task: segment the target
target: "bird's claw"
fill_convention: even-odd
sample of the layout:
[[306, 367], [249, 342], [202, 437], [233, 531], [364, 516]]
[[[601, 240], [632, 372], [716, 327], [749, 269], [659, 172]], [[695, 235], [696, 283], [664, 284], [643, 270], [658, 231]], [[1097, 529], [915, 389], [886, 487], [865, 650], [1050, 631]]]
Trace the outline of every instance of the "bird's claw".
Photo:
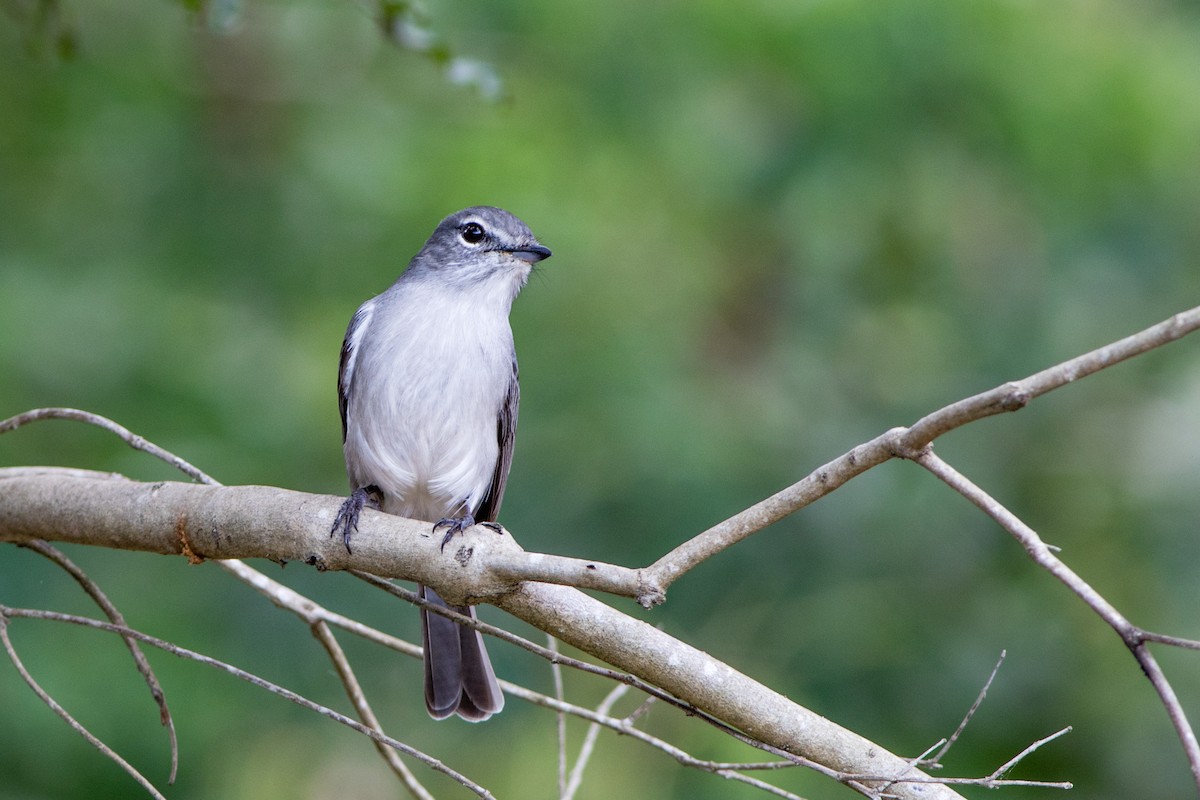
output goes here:
[[454, 536], [478, 524], [486, 527], [499, 534], [502, 533], [502, 527], [495, 522], [487, 521], [477, 523], [472, 514], [468, 513], [460, 517], [455, 518], [447, 517], [443, 518], [433, 525], [434, 534], [441, 528], [446, 527], [447, 531], [442, 540], [440, 547], [442, 551]]
[[376, 486], [372, 485], [355, 489], [341, 506], [330, 530], [331, 537], [337, 534], [340, 527], [343, 543], [348, 553], [352, 553], [350, 544], [352, 533], [358, 531], [358, 522], [362, 509], [370, 502], [373, 506], [377, 506], [380, 489]]

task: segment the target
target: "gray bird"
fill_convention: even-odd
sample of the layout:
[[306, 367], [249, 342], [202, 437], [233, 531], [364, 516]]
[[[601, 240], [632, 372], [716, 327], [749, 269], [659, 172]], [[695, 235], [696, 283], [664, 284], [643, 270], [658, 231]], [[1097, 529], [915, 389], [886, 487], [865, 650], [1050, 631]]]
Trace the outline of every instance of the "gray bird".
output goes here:
[[[400, 277], [385, 292], [363, 303], [352, 317], [342, 346], [338, 385], [346, 467], [352, 492], [336, 518], [330, 535], [341, 533], [347, 549], [362, 508], [369, 504], [387, 513], [433, 522], [433, 532], [446, 529], [442, 547], [457, 533], [480, 522], [494, 529], [511, 463], [519, 402], [518, 370], [508, 312], [535, 264], [551, 255], [519, 218], [499, 208], [480, 206], [463, 210], [443, 219]], [[422, 609], [426, 709], [438, 720], [455, 713], [470, 721], [483, 721], [502, 709], [504, 701], [480, 633]], [[450, 606], [426, 586], [418, 589], [424, 599], [474, 617], [474, 608]]]

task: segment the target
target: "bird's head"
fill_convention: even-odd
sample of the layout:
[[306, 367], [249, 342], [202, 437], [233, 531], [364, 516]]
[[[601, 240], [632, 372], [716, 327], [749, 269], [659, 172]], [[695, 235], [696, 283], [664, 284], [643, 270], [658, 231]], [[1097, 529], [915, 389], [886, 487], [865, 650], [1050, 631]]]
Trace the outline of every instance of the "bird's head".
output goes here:
[[444, 282], [449, 285], [465, 288], [484, 286], [510, 287], [513, 297], [526, 282], [534, 264], [550, 256], [552, 251], [540, 244], [527, 225], [513, 214], [492, 206], [475, 206], [455, 213], [442, 220], [408, 267], [409, 279]]

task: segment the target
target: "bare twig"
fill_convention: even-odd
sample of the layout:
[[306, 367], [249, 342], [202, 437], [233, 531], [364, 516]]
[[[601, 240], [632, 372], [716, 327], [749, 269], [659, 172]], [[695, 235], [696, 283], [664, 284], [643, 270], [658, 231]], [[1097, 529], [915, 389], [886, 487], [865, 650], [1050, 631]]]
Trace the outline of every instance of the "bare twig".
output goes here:
[[279, 685], [230, 664], [128, 627], [80, 616], [37, 609], [15, 608], [0, 604], [0, 618], [24, 618], [67, 623], [132, 637], [141, 642], [181, 658], [197, 662], [226, 673], [348, 727], [419, 761], [428, 767], [449, 777], [482, 798], [493, 798], [489, 791], [440, 761], [407, 744], [371, 728], [356, 720], [312, 701]]
[[1132, 653], [1157, 693], [1184, 748], [1197, 788], [1200, 789], [1200, 745], [1180, 702], [1172, 686], [1168, 681], [1157, 662], [1143, 642], [1130, 647]]
[[[173, 784], [177, 775], [179, 751], [175, 726], [166, 701], [165, 695], [159, 682], [136, 640], [129, 637], [122, 637], [160, 712], [160, 723], [167, 728], [171, 758], [168, 784]], [[97, 584], [61, 551], [45, 542], [39, 540], [22, 545], [50, 560], [69, 574], [94, 601], [110, 621], [118, 625], [126, 625], [124, 617]]]
[[648, 696], [640, 705], [624, 717], [623, 722], [631, 725], [637, 723], [635, 722], [650, 711], [657, 699], [653, 696]]
[[[570, 714], [626, 735], [634, 736], [647, 744], [665, 750], [684, 766], [708, 771], [761, 769], [799, 766], [811, 769], [836, 779], [839, 774], [816, 763], [768, 746], [732, 729], [689, 704], [683, 702], [631, 675], [575, 659], [478, 620], [444, 611], [447, 617], [517, 645], [557, 665], [567, 666], [649, 693], [646, 701], [621, 721], [604, 718], [595, 711], [567, 703], [563, 699], [546, 696], [509, 681], [500, 681], [504, 693], [561, 713]], [[710, 762], [688, 756], [680, 758], [681, 751], [651, 736], [644, 736], [632, 725], [658, 700], [664, 701], [736, 738], [744, 744], [772, 753], [787, 760], [767, 764]], [[328, 610], [238, 561], [220, 561], [219, 565], [234, 573], [280, 607], [302, 613], [307, 622], [320, 619], [364, 638], [415, 658], [422, 656], [419, 647]], [[356, 577], [419, 606], [424, 603], [417, 594], [370, 574], [354, 573]], [[442, 607], [425, 605], [432, 613], [443, 611]], [[734, 780], [741, 780], [741, 776], [723, 775]]]
[[[382, 734], [382, 726], [372, 710], [344, 653], [328, 626], [335, 625], [354, 634], [415, 657], [419, 657], [421, 648], [334, 613], [238, 560], [217, 561], [226, 571], [260, 593], [277, 606], [296, 615], [308, 625], [329, 656], [361, 721], [366, 725]], [[374, 741], [377, 751], [411, 794], [419, 800], [431, 800], [432, 797], [394, 750]]]
[[1142, 637], [1145, 641], [1154, 642], [1185, 649], [1200, 650], [1200, 641], [1171, 636], [1143, 630]]
[[1177, 340], [1200, 328], [1200, 306], [1179, 313], [1151, 327], [1041, 371], [1019, 381], [1008, 383], [949, 405], [922, 418], [909, 429], [903, 444], [910, 449], [920, 449], [945, 433], [982, 418], [1023, 408], [1030, 400], [1136, 356]]
[[[1003, 764], [987, 777], [989, 782], [1000, 780], [1010, 770], [1026, 757], [1047, 743], [1056, 739], [1071, 731], [1069, 726], [1032, 743], [1008, 761]], [[990, 782], [982, 785], [990, 787]]]
[[[448, 616], [490, 635], [496, 635], [548, 660], [553, 664], [566, 666], [618, 682], [620, 687], [636, 688], [649, 694], [645, 702], [622, 720], [608, 718], [605, 711], [587, 709], [531, 690], [518, 684], [502, 680], [500, 685], [506, 694], [561, 713], [579, 717], [591, 723], [637, 738], [644, 743], [665, 751], [684, 766], [710, 772], [765, 769], [801, 766], [835, 778], [838, 774], [815, 763], [769, 747], [725, 726], [697, 709], [628, 674], [580, 661], [479, 621], [449, 612]], [[694, 758], [661, 740], [645, 734], [632, 726], [657, 700], [664, 700], [688, 714], [710, 723], [747, 745], [775, 753], [786, 761], [758, 763], [712, 762]], [[419, 647], [328, 610], [238, 561], [220, 561], [219, 565], [235, 574], [280, 607], [303, 614], [305, 621], [322, 620], [361, 637], [415, 658], [422, 657]], [[417, 594], [372, 575], [355, 574], [362, 579], [419, 606], [422, 602]], [[722, 775], [733, 780], [742, 780], [742, 776]]]
[[76, 720], [42, 688], [27, 670], [18, 655], [8, 633], [8, 624], [11, 610], [0, 605], [0, 639], [9, 658], [24, 681], [50, 709], [105, 756], [114, 762], [144, 788], [155, 800], [165, 800], [164, 796], [134, 767], [95, 736]]
[[151, 455], [161, 460], [199, 482], [212, 485], [218, 485], [216, 481], [201, 470], [179, 457], [136, 434], [112, 420], [95, 413], [77, 409], [49, 407], [36, 409], [0, 421], [0, 435], [33, 422], [50, 419], [62, 419], [82, 422], [99, 427], [115, 434], [133, 448]]
[[[719, 775], [732, 780], [753, 785], [760, 783], [751, 778], [738, 774], [739, 770], [762, 770], [808, 766], [795, 760], [762, 763], [718, 762], [696, 758], [680, 748], [666, 741], [640, 730], [627, 720], [618, 720], [596, 710], [588, 709], [561, 701], [556, 698], [534, 692], [518, 685], [502, 681], [505, 693], [553, 710], [571, 714], [589, 721], [593, 724], [633, 738], [666, 754], [676, 760], [680, 765]], [[800, 800], [797, 796], [784, 792], [781, 796]], [[777, 794], [781, 792], [777, 787], [770, 787]]]
[[1031, 399], [1134, 356], [1176, 340], [1200, 328], [1200, 306], [1177, 314], [1147, 329], [1017, 381], [1011, 382], [942, 408], [918, 420], [911, 428], [894, 428], [817, 469], [802, 480], [705, 531], [670, 551], [640, 573], [644, 588], [638, 600], [645, 606], [661, 603], [670, 584], [703, 561], [837, 489], [852, 478], [894, 457], [909, 457], [945, 433], [982, 418], [1023, 408]]
[[[681, 545], [645, 570], [631, 570], [601, 563], [523, 553], [506, 537], [486, 537], [461, 548], [455, 561], [466, 567], [476, 547], [476, 563], [497, 564], [497, 569], [445, 570], [437, 560], [415, 558], [420, 548], [397, 558], [390, 547], [403, 540], [388, 536], [388, 548], [368, 545], [367, 558], [360, 562], [332, 548], [312, 548], [305, 537], [306, 560], [320, 568], [354, 569], [363, 563], [390, 565], [379, 573], [416, 579], [441, 588], [445, 579], [448, 599], [491, 602], [574, 645], [624, 669], [636, 671], [671, 691], [654, 690], [653, 694], [676, 704], [714, 710], [711, 718], [751, 739], [778, 737], [778, 729], [765, 736], [746, 702], [771, 705], [783, 699], [760, 693], [764, 687], [739, 679], [739, 698], [716, 696], [656, 666], [667, 651], [687, 664], [681, 672], [715, 666], [676, 641], [660, 641], [637, 625], [622, 628], [638, 639], [637, 648], [626, 647], [626, 642], [600, 643], [578, 623], [605, 615], [562, 587], [518, 582], [531, 579], [578, 585], [636, 597], [646, 606], [662, 601], [670, 584], [698, 563], [829, 492], [873, 466], [896, 457], [915, 460], [937, 474], [936, 461], [929, 446], [937, 436], [985, 416], [1021, 409], [1033, 398], [1123, 360], [1186, 335], [1200, 327], [1200, 307], [1134, 335], [1038, 373], [950, 405], [919, 420], [910, 428], [895, 428], [825, 465], [798, 483]], [[1145, 645], [1150, 641], [1185, 647], [1200, 646], [1188, 640], [1148, 633], [1128, 623], [1115, 608], [1063, 564], [1026, 525], [971, 485], [988, 503], [967, 497], [1007, 528], [1022, 527], [1033, 536], [1017, 536], [1034, 560], [1064, 582], [1120, 634], [1159, 693], [1178, 732], [1200, 787], [1200, 749], [1175, 695]], [[176, 519], [175, 538], [143, 549], [186, 553], [195, 558], [229, 557], [222, 520], [228, 520], [225, 496], [207, 495]], [[899, 760], [900, 777], [879, 778], [890, 786], [917, 783], [945, 784], [958, 781], [937, 781], [918, 774], [905, 774], [907, 766]], [[103, 525], [99, 543], [128, 547], [131, 538]], [[289, 551], [269, 550], [245, 553], [273, 558], [298, 558]], [[278, 510], [262, 515], [278, 534], [278, 521], [291, 519]], [[61, 414], [69, 419], [86, 413], [53, 408], [29, 414]], [[784, 738], [797, 737], [787, 747], [795, 750], [805, 731], [793, 726]], [[0, 424], [1, 433], [29, 420], [23, 415]], [[27, 541], [31, 533], [22, 527], [16, 533], [14, 541]], [[844, 782], [874, 780], [842, 772]], [[323, 523], [326, 510], [303, 509]], [[177, 502], [178, 492], [163, 484], [161, 491]], [[5, 509], [0, 506], [0, 537], [5, 534]], [[53, 525], [53, 521], [36, 520], [33, 524]], [[294, 527], [285, 534], [305, 535]], [[868, 795], [878, 790], [859, 785]], [[201, 518], [195, 526], [188, 513]], [[192, 477], [212, 481], [201, 473]]]
[[981, 690], [959, 725], [950, 737], [944, 742], [933, 756], [927, 759], [922, 757], [920, 763], [927, 768], [940, 768], [942, 759], [962, 734], [985, 698], [989, 689], [996, 677], [1006, 657], [1006, 651], [1002, 651], [999, 658]]
[[[1015, 537], [1034, 561], [1070, 589], [1118, 634], [1137, 660], [1160, 698], [1184, 748], [1196, 786], [1200, 791], [1200, 744], [1172, 687], [1145, 645], [1148, 635], [1128, 620], [1097, 591], [1055, 555], [1036, 532], [1001, 504], [926, 447], [913, 459], [924, 467], [994, 520]], [[1187, 643], [1189, 640], [1174, 640], [1171, 644]]]
[[[607, 711], [588, 709], [567, 702], [562, 698], [550, 697], [510, 681], [500, 680], [504, 693], [557, 712], [579, 717], [595, 726], [601, 726], [635, 738], [666, 752], [684, 766], [705, 771], [778, 769], [787, 766], [802, 766], [822, 772], [822, 766], [786, 753], [775, 752], [788, 760], [765, 763], [732, 763], [710, 762], [692, 757], [677, 748], [636, 729], [633, 724], [660, 698], [682, 708], [690, 716], [707, 717], [702, 712], [629, 675], [572, 658], [549, 648], [544, 648], [507, 631], [484, 624], [478, 624], [478, 630], [487, 633], [497, 632], [556, 664], [561, 664], [608, 679], [620, 681], [619, 685], [651, 692], [644, 703], [620, 721], [606, 716]], [[221, 566], [237, 575], [278, 606], [304, 612], [306, 621], [323, 620], [362, 637], [412, 657], [421, 658], [420, 647], [333, 612], [238, 561], [217, 561]], [[373, 576], [362, 575], [357, 576], [410, 601], [421, 602], [417, 595]], [[773, 750], [732, 730], [720, 728], [749, 746]]]
[[[565, 782], [565, 787], [562, 792], [563, 800], [572, 800], [582, 783], [582, 775], [592, 755], [596, 739], [601, 726], [599, 722], [592, 722], [589, 726], [578, 756], [572, 768], [569, 781]], [[629, 690], [629, 686], [625, 684], [616, 684], [596, 708], [596, 714], [608, 716], [613, 705]], [[565, 748], [565, 712], [559, 712], [559, 716], [564, 722], [564, 733], [563, 744]], [[553, 667], [558, 670], [557, 665]]]
[[[335, 667], [360, 720], [368, 727], [382, 735], [383, 728], [370, 705], [343, 651], [326, 622], [319, 619], [311, 625], [312, 632], [325, 649]], [[418, 800], [433, 800], [433, 796], [429, 793], [399, 756], [398, 752], [378, 740], [374, 740], [375, 746], [380, 755], [412, 796]]]
[[[560, 800], [567, 800], [567, 753], [566, 713], [560, 710], [556, 712], [558, 779], [558, 792]], [[555, 697], [560, 701], [565, 701], [564, 685], [561, 665], [557, 660], [549, 662]], [[558, 654], [557, 640], [552, 636], [547, 635], [547, 649], [553, 653]]]
[[325, 608], [311, 599], [276, 581], [238, 560], [228, 560], [215, 563], [260, 593], [278, 607], [297, 615], [307, 624], [323, 621], [365, 639], [414, 658], [421, 658], [421, 647], [378, 630]]
[[[1073, 784], [1067, 782], [1010, 780], [1002, 779], [1004, 775], [1027, 756], [1045, 744], [1069, 732], [1072, 728], [1068, 727], [1053, 734], [1033, 742], [1011, 759], [986, 776], [979, 778], [928, 778], [951, 784], [962, 784], [977, 785], [993, 789], [1005, 786], [1034, 786], [1044, 788], [1071, 789]], [[951, 738], [937, 743], [911, 762], [929, 768], [942, 768], [940, 760], [965, 728], [985, 696], [988, 688], [994, 679], [1004, 659], [1003, 652], [987, 682], [964, 719]], [[923, 778], [902, 778], [893, 783], [925, 782]], [[942, 747], [933, 758], [926, 758], [937, 747]], [[886, 797], [890, 785], [879, 793]], [[865, 776], [854, 776], [862, 780], [872, 780]]]
[[[1072, 731], [1070, 726], [1037, 740], [1026, 747], [987, 776], [976, 778], [941, 778], [907, 777], [898, 779], [884, 789], [882, 795], [891, 796], [885, 793], [893, 785], [903, 783], [914, 783], [937, 782], [952, 785], [974, 785], [994, 789], [1010, 786], [1020, 786], [1046, 788], [1071, 789], [1073, 785], [1069, 782], [1006, 779], [1002, 777], [1025, 758], [1046, 744]], [[862, 781], [878, 781], [880, 776], [853, 776]]]
[[[630, 718], [641, 715], [636, 713], [621, 719], [610, 718], [607, 709], [587, 709], [538, 693], [516, 684], [501, 681], [506, 694], [547, 708], [576, 716], [589, 721], [595, 726], [609, 729], [619, 734], [629, 736], [670, 756], [682, 766], [697, 769], [751, 785], [782, 797], [799, 799], [797, 795], [740, 774], [749, 771], [769, 771], [800, 767], [811, 768], [846, 785], [857, 788], [868, 797], [889, 797], [877, 791], [864, 790], [861, 781], [889, 783], [887, 776], [831, 772], [785, 753], [779, 753], [781, 760], [765, 762], [722, 762], [696, 758], [675, 745], [636, 728]], [[897, 780], [890, 783], [975, 785], [999, 788], [1007, 786], [1070, 789], [1072, 784], [1067, 782], [1000, 779], [1001, 775], [1029, 753], [1065, 732], [1065, 729], [1024, 749], [1019, 758], [1011, 760], [988, 776], [943, 778], [919, 777]], [[642, 709], [654, 700], [650, 697]]]
[[[557, 665], [567, 666], [649, 693], [646, 701], [621, 721], [601, 717], [595, 712], [533, 691], [518, 684], [502, 680], [501, 687], [505, 693], [561, 713], [570, 714], [626, 735], [633, 736], [647, 744], [665, 750], [683, 765], [705, 771], [762, 769], [801, 766], [838, 780], [840, 774], [817, 763], [769, 746], [733, 729], [692, 706], [629, 674], [580, 661], [483, 622], [447, 611], [445, 615], [463, 624], [517, 645]], [[750, 747], [755, 747], [787, 760], [765, 764], [737, 764], [706, 761], [689, 756], [679, 758], [680, 750], [651, 736], [644, 736], [632, 725], [659, 699], [678, 708], [689, 716], [699, 718]], [[416, 658], [422, 656], [419, 647], [328, 610], [238, 561], [220, 561], [219, 565], [235, 573], [278, 606], [288, 609], [299, 603], [307, 621], [320, 619], [369, 640]], [[419, 606], [424, 603], [417, 594], [375, 576], [363, 573], [354, 573], [356, 577]], [[443, 611], [442, 607], [425, 605], [434, 614]], [[722, 775], [740, 781], [742, 776]]]
[[[687, 702], [632, 674], [587, 663], [548, 649], [505, 630], [426, 602], [415, 593], [368, 573], [351, 571], [356, 577], [423, 608], [432, 613], [439, 613], [463, 625], [512, 643], [549, 661], [626, 684], [705, 722], [746, 745], [790, 761], [792, 765], [805, 767], [844, 783], [866, 795], [871, 796], [870, 788], [857, 782], [853, 775], [771, 744], [734, 726], [692, 703]], [[608, 611], [608, 607], [597, 604], [589, 618], [596, 618], [601, 609]], [[547, 603], [547, 607], [568, 606], [567, 599]], [[899, 764], [897, 774], [903, 774], [913, 765]], [[564, 591], [561, 587], [545, 586], [544, 590], [550, 592]], [[510, 684], [501, 681], [502, 688], [508, 693]], [[573, 644], [579, 647], [582, 641], [577, 638]], [[571, 592], [568, 596], [574, 598], [577, 593]], [[705, 667], [697, 667], [703, 672]], [[753, 714], [756, 721], [759, 715]]]

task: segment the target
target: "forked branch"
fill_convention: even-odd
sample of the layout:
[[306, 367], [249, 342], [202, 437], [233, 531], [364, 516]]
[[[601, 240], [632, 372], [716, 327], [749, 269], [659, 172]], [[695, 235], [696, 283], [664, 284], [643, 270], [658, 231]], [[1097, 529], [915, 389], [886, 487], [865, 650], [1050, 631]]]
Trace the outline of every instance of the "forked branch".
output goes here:
[[670, 584], [705, 560], [839, 488], [853, 478], [893, 458], [913, 458], [942, 435], [964, 425], [992, 415], [1019, 410], [1035, 398], [1074, 381], [1171, 342], [1200, 329], [1200, 307], [1195, 307], [1139, 332], [1029, 376], [951, 404], [923, 417], [908, 428], [894, 428], [816, 469], [800, 481], [746, 509], [681, 544], [640, 572], [643, 591], [638, 600], [646, 607], [662, 601]]
[[[929, 778], [904, 760], [810, 712], [715, 659], [570, 587], [591, 588], [634, 598], [647, 607], [663, 601], [669, 585], [698, 564], [893, 457], [917, 461], [1014, 534], [1036, 562], [1064, 583], [1120, 635], [1152, 682], [1170, 716], [1200, 788], [1200, 748], [1172, 688], [1146, 647], [1150, 641], [1200, 650], [1200, 642], [1147, 632], [1130, 623], [1102, 596], [1065, 565], [1023, 522], [931, 452], [936, 437], [986, 416], [1019, 409], [1035, 397], [1200, 329], [1200, 307], [1126, 338], [1017, 381], [946, 406], [906, 428], [894, 428], [819, 468], [801, 481], [691, 539], [644, 569], [525, 552], [508, 536], [464, 535], [452, 558], [439, 558], [427, 525], [365, 510], [353, 555], [325, 534], [341, 500], [265, 487], [218, 487], [208, 475], [113, 423], [101, 424], [135, 446], [169, 461], [206, 486], [171, 483], [139, 484], [116, 476], [46, 468], [0, 469], [0, 541], [27, 543], [47, 539], [188, 556], [191, 561], [259, 557], [277, 561], [302, 561], [316, 567], [409, 579], [432, 585], [451, 603], [489, 602], [624, 671], [658, 698], [695, 710], [711, 723], [790, 762], [808, 764], [871, 797], [957, 798], [948, 785], [958, 780]], [[274, 601], [306, 619], [340, 670], [353, 699], [356, 682], [327, 625], [339, 623], [305, 598], [276, 591]], [[0, 433], [43, 418], [72, 418], [95, 423], [94, 415], [70, 409], [40, 409], [0, 423]], [[367, 725], [348, 721], [375, 740], [429, 763], [427, 756], [382, 734], [367, 705], [355, 702]], [[227, 568], [263, 592], [265, 576], [227, 564]], [[92, 625], [133, 637], [124, 625], [91, 621]], [[1005, 785], [1003, 766], [984, 785]], [[35, 614], [7, 608], [8, 614], [30, 616]]]

